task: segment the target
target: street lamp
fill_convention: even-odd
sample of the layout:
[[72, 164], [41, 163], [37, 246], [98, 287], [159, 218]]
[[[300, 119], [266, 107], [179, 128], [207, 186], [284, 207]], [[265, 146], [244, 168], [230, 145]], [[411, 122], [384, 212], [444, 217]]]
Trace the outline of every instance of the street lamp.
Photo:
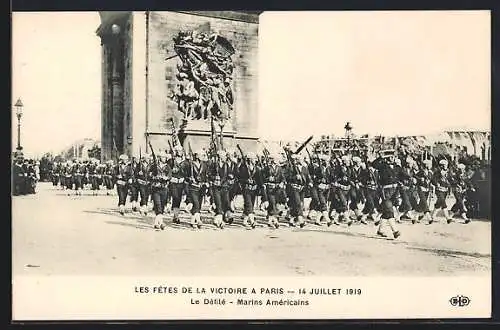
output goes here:
[[20, 123], [23, 112], [23, 108], [24, 106], [20, 98], [19, 98], [15, 104], [14, 106], [16, 111], [16, 115], [18, 120], [18, 127], [17, 136], [18, 140], [17, 149], [19, 151], [23, 150], [22, 149], [20, 142], [20, 128], [21, 124]]

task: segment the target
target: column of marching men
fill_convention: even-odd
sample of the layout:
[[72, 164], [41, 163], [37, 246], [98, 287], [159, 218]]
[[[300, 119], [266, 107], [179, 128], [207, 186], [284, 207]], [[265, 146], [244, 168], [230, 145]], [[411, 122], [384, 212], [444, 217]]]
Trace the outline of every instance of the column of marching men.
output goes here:
[[[395, 153], [381, 153], [374, 159], [346, 154], [334, 154], [330, 156], [313, 153], [305, 158], [293, 153], [285, 152], [273, 155], [268, 152], [259, 156], [253, 153], [237, 155], [220, 150], [210, 158], [206, 152], [186, 153], [182, 147], [176, 147], [169, 153], [164, 151], [144, 155], [138, 158], [121, 155], [117, 163], [110, 161], [102, 163], [95, 159], [84, 161], [75, 159], [64, 163], [55, 164], [52, 173], [53, 185], [80, 196], [83, 189], [90, 189], [95, 196], [104, 189], [107, 195], [117, 193], [119, 212], [123, 215], [131, 210], [146, 216], [152, 211], [154, 215], [153, 228], [165, 230], [166, 213], [171, 213], [171, 222], [180, 224], [180, 213], [190, 212], [190, 225], [194, 228], [201, 228], [203, 224], [201, 213], [203, 206], [207, 205], [215, 226], [222, 229], [225, 224], [231, 224], [236, 218], [235, 200], [239, 195], [243, 201], [242, 223], [249, 228], [256, 228], [255, 209], [265, 212], [268, 226], [277, 229], [283, 219], [290, 226], [304, 227], [311, 222], [316, 225], [367, 224], [369, 220], [378, 226], [377, 235], [388, 236], [388, 228], [395, 239], [401, 235], [397, 225], [407, 220], [415, 224], [424, 221], [430, 224], [438, 220], [437, 211], [442, 210], [447, 223], [453, 222], [456, 215], [468, 224], [475, 205], [470, 195], [475, 189], [471, 180], [472, 169], [460, 163], [450, 167], [446, 159], [434, 160], [408, 156], [398, 158]], [[454, 196], [455, 203], [450, 209], [446, 203], [449, 196]], [[305, 204], [306, 198], [311, 200], [309, 204]]]

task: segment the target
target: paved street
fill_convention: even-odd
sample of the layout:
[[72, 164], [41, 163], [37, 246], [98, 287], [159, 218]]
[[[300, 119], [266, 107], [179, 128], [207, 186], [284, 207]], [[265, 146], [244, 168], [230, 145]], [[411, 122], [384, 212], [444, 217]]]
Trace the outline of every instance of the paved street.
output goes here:
[[336, 276], [406, 275], [413, 276], [489, 275], [491, 267], [490, 222], [477, 220], [465, 226], [460, 219], [449, 225], [443, 220], [433, 225], [404, 223], [400, 225], [402, 236], [396, 240], [380, 238], [375, 235], [376, 229], [373, 224], [364, 225], [321, 227], [311, 224], [302, 229], [283, 226], [279, 230], [268, 229], [263, 218], [259, 217], [260, 226], [252, 231], [242, 227], [240, 220], [220, 231], [210, 224], [209, 214], [204, 214], [205, 228], [193, 231], [187, 224], [188, 214], [183, 215], [184, 222], [179, 225], [172, 225], [168, 216], [166, 231], [152, 230], [153, 215], [143, 218], [130, 212], [123, 217], [118, 213], [115, 196], [91, 196], [91, 191], [84, 191], [83, 196], [71, 196], [47, 183], [40, 183], [36, 195], [13, 197], [12, 239], [13, 243], [13, 275], [102, 275], [239, 276], [293, 276], [297, 275]]

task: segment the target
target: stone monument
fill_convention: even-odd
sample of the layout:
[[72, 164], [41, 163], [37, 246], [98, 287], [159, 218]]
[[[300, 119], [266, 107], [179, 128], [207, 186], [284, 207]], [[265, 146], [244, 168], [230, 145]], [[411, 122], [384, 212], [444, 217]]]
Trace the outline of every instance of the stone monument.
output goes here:
[[236, 144], [240, 144], [244, 150], [255, 150], [257, 146], [258, 104], [258, 17], [260, 12], [151, 12], [100, 12], [101, 24], [97, 31], [102, 47], [102, 102], [101, 139], [103, 160], [112, 158], [121, 153], [136, 156], [149, 149], [149, 141], [155, 150], [168, 150], [174, 134], [185, 148], [189, 145], [196, 152], [208, 147], [215, 132], [225, 149], [234, 150]]

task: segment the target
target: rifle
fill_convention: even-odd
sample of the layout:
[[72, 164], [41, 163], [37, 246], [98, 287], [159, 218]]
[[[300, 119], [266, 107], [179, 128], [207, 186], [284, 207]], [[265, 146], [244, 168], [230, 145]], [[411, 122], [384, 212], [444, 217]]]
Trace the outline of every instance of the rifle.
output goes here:
[[265, 165], [268, 165], [269, 163], [269, 156], [270, 154], [268, 150], [264, 144], [263, 142], [259, 141], [263, 146], [263, 153], [264, 161]]
[[171, 141], [169, 140], [168, 139], [169, 150], [170, 154], [173, 154], [173, 150], [174, 152]]
[[193, 153], [190, 142], [188, 142], [188, 152], [189, 154], [191, 159], [193, 159]]
[[236, 145], [240, 153], [242, 158], [242, 161], [246, 168], [249, 176], [250, 176], [250, 173], [248, 167], [247, 161], [245, 156], [239, 144]]
[[294, 153], [295, 154], [299, 154], [313, 138], [312, 134], [306, 141], [304, 141]]
[[305, 148], [308, 155], [310, 162], [311, 160], [311, 155], [308, 149], [306, 148]]
[[153, 148], [150, 141], [148, 141], [149, 146], [151, 150], [152, 158], [153, 156], [153, 161], [152, 172], [154, 176], [157, 176], [158, 174], [158, 161]]
[[218, 160], [217, 143], [216, 139], [216, 135], [214, 122], [213, 115], [211, 118], [211, 141], [212, 157], [213, 157], [215, 162], [219, 161]]
[[173, 146], [181, 145], [178, 135], [173, 118], [172, 117], [168, 119], [168, 122], [170, 122], [172, 131], [172, 142]]

